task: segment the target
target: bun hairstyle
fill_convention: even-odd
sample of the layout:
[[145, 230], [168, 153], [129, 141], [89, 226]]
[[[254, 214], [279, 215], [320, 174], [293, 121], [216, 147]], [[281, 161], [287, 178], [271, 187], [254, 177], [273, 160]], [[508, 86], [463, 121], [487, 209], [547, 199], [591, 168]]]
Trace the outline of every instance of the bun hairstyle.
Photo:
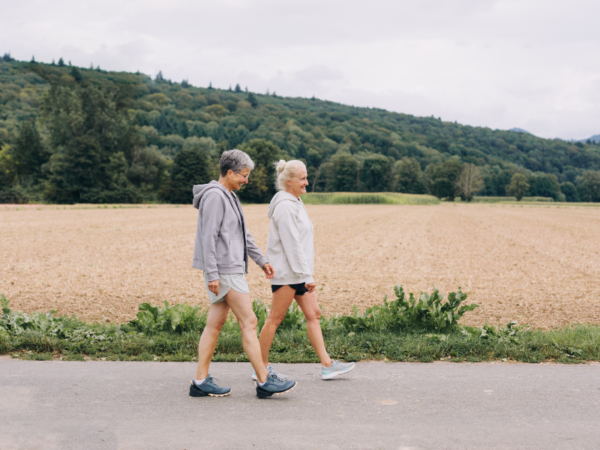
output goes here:
[[275, 164], [275, 168], [277, 173], [276, 188], [281, 191], [286, 191], [286, 181], [290, 180], [296, 176], [299, 169], [306, 168], [305, 164], [301, 161], [297, 160], [285, 161], [286, 160], [281, 160]]
[[277, 163], [275, 163], [276, 169], [277, 174], [281, 174], [284, 170], [286, 166], [286, 162], [285, 160], [281, 160]]

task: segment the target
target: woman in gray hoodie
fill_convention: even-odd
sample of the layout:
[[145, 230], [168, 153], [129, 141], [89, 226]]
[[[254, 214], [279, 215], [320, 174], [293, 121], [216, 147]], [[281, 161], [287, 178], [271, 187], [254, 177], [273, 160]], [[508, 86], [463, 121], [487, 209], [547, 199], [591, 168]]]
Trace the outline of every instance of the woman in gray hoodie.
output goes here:
[[295, 387], [296, 382], [282, 380], [271, 374], [262, 366], [260, 348], [256, 333], [257, 319], [254, 313], [245, 276], [248, 268], [248, 256], [262, 268], [269, 280], [274, 274], [274, 270], [264, 257], [247, 228], [240, 202], [234, 192], [246, 184], [254, 164], [246, 153], [234, 149], [223, 153], [220, 160], [220, 180], [193, 187], [193, 206], [199, 210], [193, 262], [193, 267], [202, 270], [210, 302], [207, 323], [200, 339], [198, 351], [198, 365], [195, 379], [191, 381], [189, 396], [198, 397], [210, 396], [219, 397], [228, 395], [232, 389], [218, 386], [208, 372], [220, 332], [231, 310], [236, 317], [241, 331], [244, 349], [257, 374], [257, 397], [264, 398], [289, 391]]
[[297, 160], [286, 162], [282, 160], [276, 165], [278, 192], [271, 201], [269, 211], [270, 224], [267, 247], [267, 258], [277, 271], [271, 279], [273, 297], [270, 312], [265, 324], [261, 331], [260, 342], [264, 365], [270, 373], [274, 373], [284, 380], [288, 377], [275, 371], [268, 363], [269, 351], [276, 331], [292, 302], [296, 300], [306, 317], [308, 337], [322, 364], [322, 378], [326, 380], [334, 378], [353, 369], [355, 364], [331, 360], [326, 350], [320, 325], [320, 311], [315, 290], [316, 284], [313, 277], [314, 261], [313, 226], [300, 196], [306, 193], [308, 184], [306, 167], [303, 162]]

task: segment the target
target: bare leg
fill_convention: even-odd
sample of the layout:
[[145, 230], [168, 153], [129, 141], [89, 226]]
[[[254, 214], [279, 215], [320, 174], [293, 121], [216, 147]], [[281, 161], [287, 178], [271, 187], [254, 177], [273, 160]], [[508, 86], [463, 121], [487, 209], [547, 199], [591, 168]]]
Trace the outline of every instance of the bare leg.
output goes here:
[[265, 367], [262, 363], [262, 358], [261, 351], [256, 331], [257, 323], [257, 319], [252, 308], [250, 294], [240, 293], [231, 288], [226, 297], [226, 301], [233, 312], [237, 319], [241, 330], [243, 347], [256, 373], [259, 382], [264, 383], [268, 377], [268, 373]]
[[286, 313], [292, 302], [294, 300], [295, 290], [289, 286], [285, 285], [274, 292], [270, 311], [267, 319], [261, 331], [260, 338], [260, 345], [262, 353], [262, 358], [265, 368], [268, 364], [269, 353], [274, 336], [278, 327], [285, 317]]
[[309, 339], [320, 360], [322, 365], [329, 368], [333, 363], [326, 350], [320, 324], [321, 312], [317, 302], [317, 297], [315, 292], [311, 293], [306, 293], [301, 296], [295, 296], [295, 299], [302, 310], [305, 316], [307, 323], [307, 331]]
[[209, 366], [215, 350], [220, 332], [227, 318], [229, 307], [226, 302], [219, 302], [221, 303], [211, 304], [209, 308], [209, 312], [206, 326], [202, 333], [198, 348], [198, 365], [195, 379], [200, 380], [206, 378], [209, 372]]

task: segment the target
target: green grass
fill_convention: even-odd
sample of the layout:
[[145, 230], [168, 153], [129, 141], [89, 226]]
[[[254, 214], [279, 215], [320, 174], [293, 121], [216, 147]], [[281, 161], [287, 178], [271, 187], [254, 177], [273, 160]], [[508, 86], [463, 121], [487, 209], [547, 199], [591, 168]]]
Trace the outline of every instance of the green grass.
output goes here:
[[431, 195], [405, 194], [388, 192], [376, 193], [354, 193], [336, 192], [334, 193], [308, 193], [302, 196], [302, 200], [306, 204], [333, 205], [340, 204], [378, 204], [401, 205], [436, 205], [440, 203], [439, 199]]
[[[516, 197], [511, 197], [507, 196], [503, 197], [499, 196], [475, 196], [471, 202], [478, 203], [488, 203], [511, 202], [517, 202]], [[554, 199], [550, 197], [524, 197], [521, 201], [526, 203], [533, 202], [549, 202], [553, 203]], [[455, 201], [460, 201], [460, 198], [456, 198]]]
[[[428, 362], [444, 359], [458, 362], [471, 361], [509, 360], [532, 363], [551, 361], [563, 363], [580, 363], [586, 361], [600, 361], [600, 326], [581, 325], [552, 331], [529, 331], [522, 333], [517, 341], [468, 337], [459, 331], [440, 335], [414, 331], [402, 333], [376, 332], [344, 332], [340, 330], [324, 330], [325, 344], [332, 358], [357, 361], [364, 360], [411, 361]], [[21, 336], [11, 339], [11, 345], [5, 352], [24, 359], [35, 360], [50, 360], [52, 355], [67, 360], [84, 360], [84, 355], [96, 360], [149, 361], [194, 361], [197, 357], [197, 346], [201, 333], [197, 331], [178, 334], [163, 332], [152, 335], [119, 333], [114, 326], [111, 331], [106, 327], [107, 341], [102, 344], [87, 342], [74, 345], [67, 340], [55, 338], [47, 339], [41, 346], [39, 333], [28, 332]], [[272, 362], [290, 363], [319, 362], [304, 329], [290, 330], [279, 330], [274, 340], [270, 356]], [[232, 328], [222, 332], [212, 361], [248, 361], [242, 346], [239, 329]]]
[[[595, 325], [579, 325], [551, 331], [532, 330], [512, 322], [496, 327], [487, 324], [480, 328], [459, 325], [458, 320], [478, 305], [462, 305], [467, 296], [459, 290], [448, 295], [448, 301], [435, 288], [432, 294], [406, 295], [401, 286], [396, 286], [394, 299], [360, 313], [355, 309], [352, 314], [322, 318], [321, 323], [327, 348], [333, 358], [358, 361], [363, 360], [413, 361], [428, 362], [436, 360], [467, 361], [510, 360], [525, 362], [557, 361], [565, 364], [600, 360], [600, 327]], [[0, 320], [0, 354], [10, 354], [14, 357], [31, 360], [50, 360], [54, 357], [66, 360], [82, 361], [86, 358], [116, 361], [193, 361], [197, 356], [197, 345], [206, 322], [207, 310], [186, 304], [157, 306], [141, 304], [136, 319], [124, 324], [89, 323], [74, 317], [56, 317], [52, 312], [27, 314], [12, 311], [5, 296], [1, 295], [2, 313]], [[270, 356], [271, 361], [293, 363], [319, 361], [307, 338], [305, 318], [296, 304], [290, 308], [276, 335]], [[240, 330], [231, 316], [222, 329], [213, 361], [248, 361], [242, 346]], [[268, 314], [268, 308], [258, 300], [252, 304], [261, 328]]]

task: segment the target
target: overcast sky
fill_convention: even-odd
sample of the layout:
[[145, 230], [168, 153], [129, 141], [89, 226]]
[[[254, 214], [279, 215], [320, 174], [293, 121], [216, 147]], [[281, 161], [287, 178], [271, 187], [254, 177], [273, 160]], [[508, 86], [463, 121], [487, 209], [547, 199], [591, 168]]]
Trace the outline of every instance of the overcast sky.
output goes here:
[[519, 127], [545, 138], [584, 139], [600, 133], [600, 4], [599, 0], [419, 0], [407, 1], [349, 0], [172, 0], [30, 1], [0, 1], [0, 6], [0, 53], [10, 52], [15, 59], [49, 62], [60, 57], [79, 66], [99, 65], [103, 70], [138, 71], [154, 76], [159, 70], [174, 82], [187, 78], [192, 85], [226, 88], [237, 83], [255, 92], [275, 91], [282, 96], [316, 97], [352, 105], [376, 107], [421, 116], [431, 116], [470, 125], [504, 129]]

